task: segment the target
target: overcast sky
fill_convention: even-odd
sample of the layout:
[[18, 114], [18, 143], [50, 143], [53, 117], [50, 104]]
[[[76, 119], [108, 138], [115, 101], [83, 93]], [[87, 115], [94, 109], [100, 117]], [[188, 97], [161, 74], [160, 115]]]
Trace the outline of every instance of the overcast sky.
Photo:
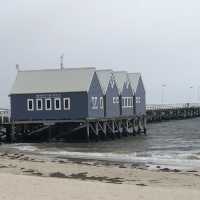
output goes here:
[[59, 68], [59, 58], [62, 53], [65, 53], [64, 63], [65, 67], [82, 66], [87, 66], [102, 68], [111, 68], [117, 70], [127, 70], [131, 72], [142, 72], [147, 94], [147, 103], [161, 103], [161, 85], [166, 84], [164, 99], [164, 103], [175, 103], [193, 101], [198, 101], [198, 89], [200, 85], [200, 6], [199, 0], [122, 0], [8, 0], [0, 0], [0, 85], [0, 107], [9, 107], [9, 100], [8, 95], [16, 75], [15, 65], [18, 63], [22, 69], [55, 68]]

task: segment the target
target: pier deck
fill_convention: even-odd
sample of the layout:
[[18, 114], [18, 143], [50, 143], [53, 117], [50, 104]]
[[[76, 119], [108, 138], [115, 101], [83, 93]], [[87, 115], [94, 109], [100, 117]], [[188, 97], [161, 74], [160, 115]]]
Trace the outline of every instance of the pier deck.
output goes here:
[[169, 120], [176, 120], [183, 119], [200, 117], [200, 104], [170, 104], [166, 105], [148, 105], [146, 108], [146, 114], [139, 117], [133, 116], [110, 118], [91, 118], [76, 120], [63, 120], [19, 121], [14, 121], [10, 122], [9, 119], [2, 120], [0, 124], [0, 141], [18, 142], [22, 142], [47, 141], [68, 140], [66, 141], [75, 140], [96, 141], [100, 140], [120, 138], [124, 136], [134, 136], [137, 134], [143, 133], [146, 134], [146, 123], [159, 122]]

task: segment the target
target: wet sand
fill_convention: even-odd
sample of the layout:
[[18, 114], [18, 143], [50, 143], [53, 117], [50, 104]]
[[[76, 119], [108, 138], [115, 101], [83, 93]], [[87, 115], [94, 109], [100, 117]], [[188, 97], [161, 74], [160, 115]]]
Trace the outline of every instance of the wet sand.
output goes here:
[[148, 170], [143, 167], [135, 165], [128, 165], [120, 163], [114, 163], [98, 161], [68, 160], [57, 158], [52, 159], [40, 156], [32, 155], [26, 155], [18, 153], [14, 154], [0, 153], [0, 199], [21, 199], [42, 199], [40, 200], [49, 199], [112, 199], [142, 199], [192, 199], [199, 199], [200, 193], [200, 171], [183, 171], [166, 169], [160, 169], [158, 165], [158, 170]]

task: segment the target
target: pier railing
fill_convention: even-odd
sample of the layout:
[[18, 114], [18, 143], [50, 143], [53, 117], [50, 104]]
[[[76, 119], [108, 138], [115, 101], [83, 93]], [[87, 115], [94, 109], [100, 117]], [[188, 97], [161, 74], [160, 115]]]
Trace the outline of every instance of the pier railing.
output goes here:
[[200, 108], [200, 103], [181, 103], [179, 104], [150, 104], [146, 106], [146, 110], [148, 111], [157, 110], [168, 110], [175, 109], [190, 108]]

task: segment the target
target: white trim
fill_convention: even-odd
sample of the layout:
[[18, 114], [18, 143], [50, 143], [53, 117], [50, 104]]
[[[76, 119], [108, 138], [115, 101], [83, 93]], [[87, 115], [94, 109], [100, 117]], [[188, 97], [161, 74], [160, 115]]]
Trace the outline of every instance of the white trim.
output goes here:
[[[54, 98], [54, 109], [58, 111], [59, 110], [61, 110], [61, 98]], [[56, 102], [59, 101], [59, 107], [57, 108], [56, 106]]]
[[[36, 110], [39, 111], [43, 110], [43, 99], [36, 99]], [[38, 108], [38, 102], [41, 101], [41, 108]]]
[[91, 96], [92, 102], [92, 108], [93, 110], [97, 110], [98, 108], [98, 98], [93, 96], [92, 98]]
[[103, 97], [100, 97], [100, 109], [104, 109], [104, 104]]
[[119, 97], [116, 97], [116, 104], [119, 104]]
[[117, 103], [116, 102], [116, 97], [113, 97], [113, 104]]
[[[71, 108], [71, 102], [70, 98], [63, 98], [63, 106], [64, 110], [70, 110]], [[64, 106], [66, 105], [66, 100], [68, 103], [68, 107]]]
[[136, 97], [136, 104], [141, 104], [141, 97]]
[[[46, 100], [45, 98], [45, 110], [47, 111], [51, 111], [52, 109], [52, 99], [51, 98], [47, 98]], [[50, 101], [50, 108], [47, 108], [47, 102]]]
[[[27, 99], [27, 110], [30, 111], [34, 111], [34, 99]], [[32, 102], [32, 108], [29, 107], [29, 102]]]

